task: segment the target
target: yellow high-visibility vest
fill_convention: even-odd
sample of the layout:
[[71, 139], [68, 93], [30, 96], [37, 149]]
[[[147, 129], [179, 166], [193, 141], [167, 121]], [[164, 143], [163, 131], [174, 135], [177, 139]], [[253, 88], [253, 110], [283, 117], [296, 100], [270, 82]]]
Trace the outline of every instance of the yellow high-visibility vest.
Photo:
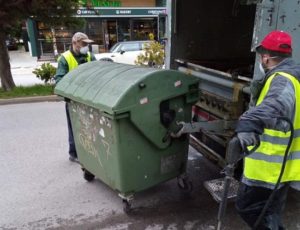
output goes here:
[[[258, 149], [252, 154], [245, 158], [244, 173], [245, 179], [265, 182], [273, 185], [277, 182], [280, 172], [284, 156], [291, 133], [290, 131], [286, 132], [269, 129], [264, 129], [263, 133], [260, 137], [261, 143]], [[294, 137], [289, 151], [285, 169], [281, 182], [300, 181], [300, 83], [295, 77], [287, 73], [281, 72], [277, 72], [268, 78], [261, 92], [256, 105], [259, 105], [263, 101], [269, 90], [271, 82], [277, 74], [287, 78], [292, 82], [295, 92], [295, 112], [293, 124], [294, 128]]]
[[[63, 58], [64, 57], [68, 64], [69, 70], [70, 71], [77, 67], [78, 65], [78, 63], [70, 50], [67, 51], [62, 54]], [[92, 53], [88, 52], [87, 57], [87, 61], [90, 62], [91, 60], [91, 54]]]

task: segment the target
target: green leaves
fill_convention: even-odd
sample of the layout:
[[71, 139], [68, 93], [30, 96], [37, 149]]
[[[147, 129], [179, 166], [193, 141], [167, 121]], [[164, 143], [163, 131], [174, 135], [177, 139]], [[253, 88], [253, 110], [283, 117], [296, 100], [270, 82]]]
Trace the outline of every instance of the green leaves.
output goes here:
[[53, 80], [56, 72], [56, 68], [49, 63], [43, 63], [40, 68], [36, 68], [32, 73], [33, 73], [37, 76], [36, 77], [42, 80], [46, 83], [51, 83]]
[[156, 68], [162, 68], [164, 63], [164, 48], [159, 42], [153, 41], [154, 42], [146, 43], [146, 44], [143, 50], [144, 50], [144, 54], [140, 54], [135, 62], [135, 64], [143, 66], [148, 66]]

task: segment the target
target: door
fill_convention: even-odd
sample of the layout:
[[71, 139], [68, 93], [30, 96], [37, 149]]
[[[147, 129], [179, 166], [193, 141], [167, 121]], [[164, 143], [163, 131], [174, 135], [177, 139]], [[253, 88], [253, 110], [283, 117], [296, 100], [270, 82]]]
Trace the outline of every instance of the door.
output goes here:
[[108, 39], [107, 37], [108, 41], [108, 48], [110, 49], [113, 45], [117, 43], [118, 39], [117, 28], [117, 24], [116, 20], [107, 20], [107, 29]]

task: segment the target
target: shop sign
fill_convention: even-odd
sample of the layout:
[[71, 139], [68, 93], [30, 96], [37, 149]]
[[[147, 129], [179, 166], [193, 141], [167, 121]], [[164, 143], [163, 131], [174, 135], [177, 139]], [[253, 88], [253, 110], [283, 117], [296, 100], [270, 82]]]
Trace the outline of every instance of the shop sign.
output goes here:
[[162, 14], [166, 14], [166, 9], [164, 8], [141, 8], [143, 9], [130, 8], [110, 9], [100, 8], [94, 7], [96, 8], [90, 9], [82, 8], [78, 10], [77, 11], [77, 15], [80, 16], [93, 16], [103, 17], [116, 16], [149, 16]]
[[121, 1], [115, 0], [81, 0], [80, 3], [81, 6], [86, 7], [121, 7]]

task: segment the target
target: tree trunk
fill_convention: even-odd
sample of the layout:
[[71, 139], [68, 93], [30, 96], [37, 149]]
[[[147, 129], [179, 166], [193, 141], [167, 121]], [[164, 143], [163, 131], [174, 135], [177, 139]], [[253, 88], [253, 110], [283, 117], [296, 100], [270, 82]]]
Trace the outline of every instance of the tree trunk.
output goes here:
[[4, 91], [11, 91], [15, 86], [15, 84], [13, 80], [11, 72], [11, 68], [9, 60], [9, 54], [7, 49], [5, 39], [6, 41], [6, 34], [2, 31], [0, 29], [0, 71], [1, 85]]

